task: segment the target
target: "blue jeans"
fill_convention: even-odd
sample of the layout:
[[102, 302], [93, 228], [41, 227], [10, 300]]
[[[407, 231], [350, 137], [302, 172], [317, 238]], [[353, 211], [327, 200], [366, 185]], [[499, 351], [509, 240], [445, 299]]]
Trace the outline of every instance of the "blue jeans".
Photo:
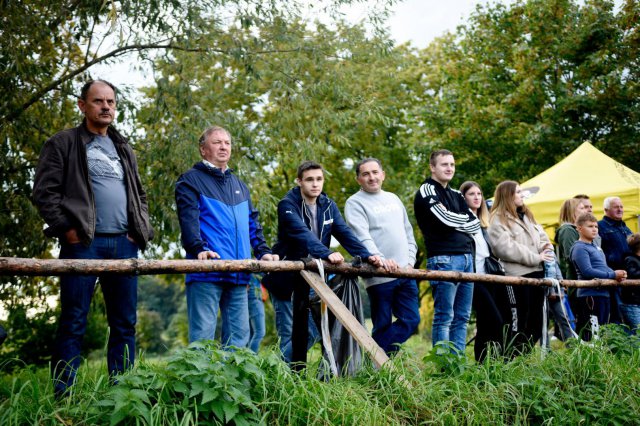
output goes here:
[[[67, 275], [60, 278], [60, 303], [61, 311], [52, 361], [52, 371], [55, 393], [62, 394], [73, 384], [80, 361], [81, 346], [87, 323], [87, 317], [98, 276], [82, 275]], [[101, 274], [99, 280], [106, 307], [107, 318], [110, 330], [107, 348], [107, 363], [109, 374], [113, 376], [122, 372], [133, 365], [135, 358], [135, 336], [137, 293], [137, 277], [133, 275], [117, 275]], [[60, 259], [121, 259], [138, 258], [138, 245], [127, 238], [126, 234], [110, 236], [96, 236], [88, 248], [81, 243], [73, 244], [61, 243]]]
[[227, 347], [231, 346], [243, 348], [248, 345], [250, 333], [248, 305], [247, 285], [239, 285], [230, 283], [190, 282], [186, 286], [187, 309], [189, 328], [189, 343], [201, 340], [211, 340], [215, 338], [218, 310], [221, 312], [222, 328], [222, 344]]
[[[388, 355], [398, 350], [398, 346], [406, 341], [415, 330], [420, 321], [417, 283], [412, 279], [396, 279], [389, 282], [368, 287], [367, 292], [369, 296], [371, 305], [371, 313], [373, 325], [372, 337]], [[397, 319], [392, 323], [392, 315]]]
[[[464, 352], [466, 345], [467, 325], [470, 318], [473, 294], [473, 282], [462, 282], [430, 281], [434, 302], [434, 315], [432, 333], [432, 339], [434, 346], [440, 342], [452, 342], [455, 349], [460, 352]], [[436, 271], [450, 271], [473, 272], [474, 264], [473, 256], [469, 253], [459, 255], [441, 255], [428, 258], [427, 263], [428, 269]]]
[[250, 335], [248, 346], [251, 350], [257, 353], [259, 349], [260, 344], [266, 333], [265, 326], [265, 317], [264, 304], [262, 300], [262, 294], [261, 287], [250, 285], [248, 292], [248, 307], [249, 313]]
[[[279, 344], [284, 362], [290, 363], [292, 355], [292, 335], [293, 313], [293, 306], [291, 300], [282, 300], [272, 295], [270, 297], [274, 309], [275, 315], [276, 329], [280, 342]], [[308, 325], [309, 335], [307, 348], [310, 348], [316, 342], [320, 340], [320, 334], [310, 314], [309, 313]]]
[[640, 327], [640, 305], [634, 304], [628, 304], [620, 303], [619, 308], [625, 323], [630, 327], [632, 333], [638, 334]]

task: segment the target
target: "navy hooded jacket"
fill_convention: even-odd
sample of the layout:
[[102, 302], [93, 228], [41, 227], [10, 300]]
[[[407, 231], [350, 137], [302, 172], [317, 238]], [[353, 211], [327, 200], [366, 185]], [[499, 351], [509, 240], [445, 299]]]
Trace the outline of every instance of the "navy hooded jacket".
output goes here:
[[[372, 255], [353, 233], [342, 216], [335, 202], [323, 193], [317, 199], [317, 219], [320, 239], [311, 231], [311, 217], [304, 206], [304, 201], [299, 187], [295, 187], [287, 193], [278, 205], [278, 241], [273, 248], [274, 253], [278, 254], [281, 260], [299, 260], [309, 256], [315, 258], [326, 259], [334, 251], [329, 248], [332, 235], [336, 238], [345, 249], [353, 256], [360, 256], [364, 261]], [[271, 274], [268, 279], [263, 280], [263, 284], [279, 299], [285, 299], [290, 298], [293, 290], [293, 284], [288, 274]]]
[[[187, 254], [187, 259], [195, 259], [200, 252], [210, 250], [219, 254], [221, 259], [250, 259], [252, 247], [256, 258], [260, 259], [263, 255], [271, 252], [264, 239], [262, 228], [258, 221], [258, 212], [253, 208], [247, 186], [228, 168], [223, 172], [218, 168], [211, 167], [201, 162], [194, 164], [192, 169], [181, 175], [176, 184], [175, 194], [181, 231], [182, 244]], [[186, 274], [186, 282], [221, 282], [245, 285], [249, 283], [249, 274], [237, 272], [203, 272]]]

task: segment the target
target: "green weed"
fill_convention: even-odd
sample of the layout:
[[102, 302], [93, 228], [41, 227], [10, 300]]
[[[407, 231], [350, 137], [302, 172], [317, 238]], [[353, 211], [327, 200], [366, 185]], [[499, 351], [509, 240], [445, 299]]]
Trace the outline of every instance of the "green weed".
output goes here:
[[264, 350], [259, 357], [245, 350], [227, 352], [210, 343], [176, 351], [170, 358], [150, 361], [143, 358], [132, 370], [118, 377], [119, 384], [111, 387], [104, 367], [96, 363], [83, 364], [76, 384], [67, 399], [55, 402], [48, 372], [44, 369], [22, 368], [20, 373], [4, 375], [0, 381], [0, 425], [105, 424], [178, 425], [212, 424], [337, 425], [491, 424], [496, 425], [527, 424], [635, 424], [640, 407], [640, 351], [637, 341], [615, 327], [603, 327], [600, 340], [591, 345], [577, 344], [548, 353], [544, 360], [537, 351], [509, 362], [488, 359], [484, 364], [472, 364], [468, 359], [425, 351], [427, 344], [417, 337], [380, 370], [368, 363], [354, 378], [332, 378], [327, 381], [317, 380], [317, 372], [321, 360], [316, 358], [303, 373], [292, 373], [274, 351]]

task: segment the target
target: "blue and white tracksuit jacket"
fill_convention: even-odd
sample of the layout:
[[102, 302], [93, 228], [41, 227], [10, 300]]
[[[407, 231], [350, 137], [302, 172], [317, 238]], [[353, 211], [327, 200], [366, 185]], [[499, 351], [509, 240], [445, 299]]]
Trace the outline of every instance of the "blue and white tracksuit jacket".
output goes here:
[[[262, 228], [258, 220], [258, 211], [253, 208], [247, 186], [228, 168], [224, 172], [201, 162], [194, 164], [192, 169], [181, 175], [176, 184], [175, 195], [181, 231], [181, 241], [189, 259], [197, 258], [198, 253], [208, 250], [214, 251], [220, 255], [221, 259], [251, 259], [251, 248], [257, 260], [271, 252], [264, 239]], [[250, 274], [238, 272], [201, 272], [186, 274], [186, 283], [197, 282], [231, 283], [241, 285], [248, 285]]]

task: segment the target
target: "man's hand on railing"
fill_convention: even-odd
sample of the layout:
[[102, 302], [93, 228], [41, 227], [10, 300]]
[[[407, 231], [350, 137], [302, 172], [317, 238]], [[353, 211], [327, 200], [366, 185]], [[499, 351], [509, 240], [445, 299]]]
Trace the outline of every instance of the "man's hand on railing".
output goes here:
[[277, 254], [264, 254], [260, 259], [260, 260], [269, 261], [279, 261], [279, 255]]
[[197, 259], [199, 260], [216, 259], [220, 259], [220, 255], [216, 252], [208, 250], [207, 250], [199, 253], [198, 252]]
[[332, 252], [327, 258], [328, 261], [332, 264], [340, 264], [344, 262], [344, 258], [341, 253], [337, 252]]
[[384, 267], [384, 263], [382, 259], [379, 255], [374, 255], [367, 258], [368, 263], [372, 264], [373, 266], [380, 267]]
[[384, 269], [388, 271], [389, 272], [395, 272], [399, 270], [400, 268], [396, 261], [392, 259], [383, 259], [383, 263]]

